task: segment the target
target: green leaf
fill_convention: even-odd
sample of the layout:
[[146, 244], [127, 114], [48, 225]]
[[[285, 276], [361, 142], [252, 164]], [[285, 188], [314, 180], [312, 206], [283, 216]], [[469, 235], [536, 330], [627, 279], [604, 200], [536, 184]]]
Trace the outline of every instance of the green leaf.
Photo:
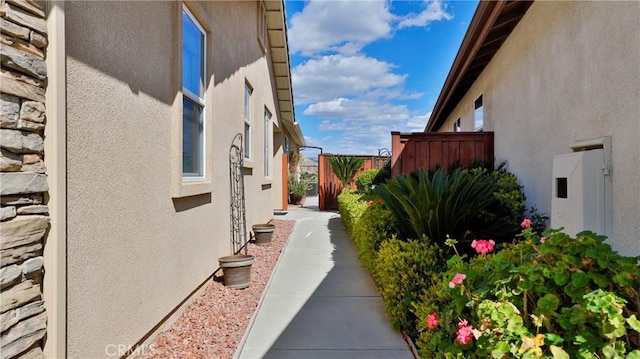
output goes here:
[[509, 353], [510, 349], [509, 345], [506, 343], [501, 341], [497, 343], [495, 348], [492, 352], [492, 357], [496, 359], [500, 359], [504, 357], [505, 355]]
[[577, 288], [581, 288], [587, 285], [589, 281], [589, 277], [586, 273], [580, 272], [575, 272], [571, 277], [573, 286]]
[[602, 348], [602, 352], [604, 356], [604, 358], [611, 359], [623, 359], [623, 358], [618, 351], [612, 344], [607, 344]]
[[565, 284], [569, 278], [569, 273], [563, 272], [559, 272], [561, 273], [557, 273], [553, 278], [556, 285], [561, 286]]
[[558, 307], [560, 303], [560, 302], [559, 298], [555, 295], [550, 293], [539, 299], [538, 299], [537, 303], [537, 307], [540, 312], [545, 313], [551, 313], [555, 311]]
[[640, 320], [637, 319], [635, 314], [634, 313], [631, 317], [627, 318], [626, 322], [628, 323], [633, 330], [640, 333]]
[[640, 350], [633, 350], [628, 354], [626, 359], [640, 359]]
[[551, 333], [547, 333], [546, 335], [545, 333], [545, 338], [548, 342], [550, 344], [555, 345], [562, 344], [564, 341], [564, 339], [560, 336], [556, 334]]
[[550, 349], [554, 359], [570, 359], [570, 357], [566, 351], [565, 351], [561, 348], [551, 344]]

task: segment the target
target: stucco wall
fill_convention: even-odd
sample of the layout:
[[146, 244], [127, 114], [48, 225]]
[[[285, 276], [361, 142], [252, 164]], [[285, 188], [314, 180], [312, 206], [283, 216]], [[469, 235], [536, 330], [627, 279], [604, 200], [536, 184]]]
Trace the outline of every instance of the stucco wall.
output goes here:
[[207, 153], [207, 164], [212, 166], [213, 193], [172, 199], [172, 130], [175, 126], [175, 101], [182, 101], [179, 84], [181, 71], [176, 56], [179, 46], [179, 19], [183, 10], [178, 2], [70, 2], [66, 4], [67, 83], [68, 269], [68, 356], [72, 358], [109, 357], [115, 345], [131, 345], [138, 341], [218, 268], [217, 257], [229, 254], [229, 204], [228, 151], [233, 135], [242, 131], [243, 89], [246, 78], [254, 88], [254, 174], [246, 176], [247, 226], [272, 219], [273, 189], [263, 188], [262, 147], [264, 105], [277, 117], [267, 60], [256, 39], [257, 4], [253, 2], [205, 2], [192, 4], [191, 10], [209, 33], [209, 84], [207, 94], [207, 122], [214, 124], [206, 130], [214, 148]]
[[640, 57], [640, 2], [544, 2], [534, 3], [502, 47], [440, 129], [450, 131], [455, 120], [460, 116], [463, 131], [473, 131], [473, 102], [479, 95], [483, 93], [485, 130], [495, 132], [495, 153], [497, 160], [507, 160], [511, 171], [517, 174], [525, 188], [529, 206], [535, 205], [544, 212], [551, 213], [552, 160], [555, 155], [572, 152], [568, 146], [577, 141], [612, 135], [613, 171], [613, 231], [612, 242], [614, 249], [629, 255], [640, 255], [640, 181], [640, 165], [638, 161], [640, 153], [640, 67], [637, 62]]

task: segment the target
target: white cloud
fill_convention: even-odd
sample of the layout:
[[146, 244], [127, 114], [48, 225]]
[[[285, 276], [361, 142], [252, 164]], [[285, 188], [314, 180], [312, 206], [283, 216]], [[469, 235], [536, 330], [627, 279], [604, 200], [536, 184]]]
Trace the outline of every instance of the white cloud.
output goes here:
[[402, 97], [404, 91], [400, 88], [405, 82], [407, 75], [401, 75], [391, 72], [396, 65], [363, 55], [350, 56], [338, 55], [330, 55], [308, 60], [292, 69], [292, 78], [295, 98], [297, 104], [303, 104], [320, 101], [325, 101], [340, 97], [362, 96], [368, 92], [375, 91], [381, 92], [380, 96], [389, 98], [390, 93], [397, 97]]
[[350, 54], [355, 54], [364, 46], [378, 39], [390, 36], [392, 29], [391, 23], [396, 17], [390, 13], [388, 3], [384, 1], [328, 1], [312, 0], [307, 3], [302, 12], [294, 14], [291, 20], [289, 35], [290, 52], [295, 53], [299, 52], [303, 55], [308, 56], [329, 51]]
[[402, 19], [398, 24], [398, 28], [400, 29], [408, 27], [424, 27], [435, 21], [448, 20], [452, 19], [453, 15], [447, 12], [440, 0], [425, 0], [424, 2], [426, 6], [425, 10], [424, 10], [418, 14], [411, 14]]
[[311, 105], [303, 112], [305, 115], [330, 120], [356, 120], [368, 123], [388, 123], [396, 121], [406, 120], [410, 115], [405, 105], [396, 105], [388, 103], [380, 103], [367, 101], [346, 99], [347, 98], [339, 98], [329, 101], [316, 103]]
[[399, 131], [414, 132], [423, 132], [432, 113], [430, 112], [424, 115], [415, 116], [409, 119]]

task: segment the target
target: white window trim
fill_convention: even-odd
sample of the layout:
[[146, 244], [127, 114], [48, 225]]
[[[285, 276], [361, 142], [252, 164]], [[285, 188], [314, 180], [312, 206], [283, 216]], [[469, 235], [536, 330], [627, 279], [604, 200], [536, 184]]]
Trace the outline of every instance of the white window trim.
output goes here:
[[[210, 34], [197, 19], [194, 15], [193, 7], [185, 4], [179, 8], [174, 20], [174, 26], [179, 29], [178, 37], [182, 42], [183, 12], [189, 16], [204, 35], [203, 49], [204, 53], [204, 86], [202, 98], [183, 88], [183, 80], [182, 75], [183, 69], [182, 46], [176, 46], [174, 55], [178, 60], [173, 68], [173, 91], [183, 96], [176, 96], [171, 108], [172, 127], [171, 136], [171, 198], [179, 198], [210, 193], [214, 191], [212, 180], [213, 174], [213, 168], [207, 154], [207, 149], [213, 148], [212, 137], [206, 134], [211, 125], [210, 111], [207, 111], [207, 103], [211, 103], [210, 90], [207, 86], [207, 79], [212, 75], [208, 73], [210, 67], [208, 49]], [[183, 177], [183, 102], [186, 98], [203, 106], [203, 127], [202, 146], [203, 176], [193, 177]], [[196, 11], [199, 5], [195, 4]]]
[[[484, 98], [483, 94], [480, 94], [474, 101], [474, 110], [473, 114], [474, 124], [474, 128], [475, 132], [482, 132], [484, 128]], [[476, 114], [479, 109], [482, 109], [482, 122], [478, 127], [477, 124], [477, 118]], [[481, 100], [482, 104], [478, 107], [476, 107], [477, 105], [476, 104], [478, 100]]]
[[265, 179], [272, 179], [272, 141], [273, 143], [272, 134], [272, 125], [273, 121], [272, 117], [272, 113], [265, 106], [264, 113], [264, 144], [264, 148], [263, 152], [264, 158], [264, 175]]
[[267, 52], [267, 33], [268, 33], [266, 21], [266, 10], [265, 5], [263, 0], [258, 1], [257, 26], [257, 39], [260, 46], [264, 54]]
[[[253, 143], [252, 138], [253, 128], [253, 118], [252, 113], [253, 109], [252, 102], [253, 94], [254, 90], [248, 81], [245, 81], [243, 96], [243, 131], [244, 141], [243, 145], [244, 151], [244, 159], [251, 162], [253, 158], [252, 154], [253, 152]], [[249, 94], [247, 104], [247, 95], [246, 97], [247, 89]], [[245, 127], [248, 125], [248, 136]]]

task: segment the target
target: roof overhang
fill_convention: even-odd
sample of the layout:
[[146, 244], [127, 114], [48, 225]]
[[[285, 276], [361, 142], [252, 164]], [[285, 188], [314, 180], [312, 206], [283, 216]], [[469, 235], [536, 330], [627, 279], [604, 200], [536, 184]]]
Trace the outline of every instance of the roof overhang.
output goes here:
[[292, 143], [302, 146], [306, 145], [302, 132], [298, 123], [295, 119], [295, 113], [292, 89], [290, 62], [288, 47], [285, 6], [283, 0], [266, 0], [264, 3], [266, 15], [266, 23], [268, 35], [269, 48], [275, 81], [276, 93], [279, 111], [279, 118], [282, 125], [288, 133]]
[[425, 132], [437, 131], [467, 92], [527, 11], [534, 1], [504, 0], [502, 1], [480, 1], [445, 82], [425, 129]]

